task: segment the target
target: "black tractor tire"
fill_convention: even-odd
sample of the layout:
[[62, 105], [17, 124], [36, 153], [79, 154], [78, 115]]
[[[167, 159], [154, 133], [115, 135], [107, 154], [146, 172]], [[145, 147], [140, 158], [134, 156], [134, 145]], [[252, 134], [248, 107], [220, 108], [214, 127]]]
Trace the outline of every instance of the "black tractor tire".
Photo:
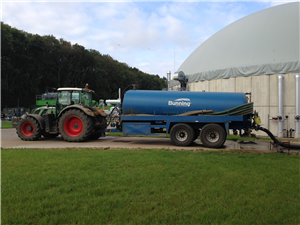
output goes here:
[[25, 141], [33, 141], [38, 139], [41, 137], [42, 131], [39, 122], [35, 119], [31, 117], [27, 117], [25, 118], [20, 120], [17, 125], [16, 130], [17, 133], [19, 137], [20, 138]]
[[93, 130], [91, 135], [89, 139], [93, 139], [96, 140], [100, 138], [101, 137], [105, 137], [105, 133], [101, 130], [103, 130], [107, 128], [107, 122], [106, 118], [101, 115], [96, 115], [98, 116], [95, 116], [93, 121], [94, 125], [94, 130]]
[[94, 120], [96, 131], [97, 129], [99, 130], [108, 128], [107, 127], [107, 122], [106, 117], [99, 115], [98, 115], [93, 118], [96, 120]]
[[223, 127], [217, 124], [206, 124], [202, 129], [200, 135], [201, 142], [202, 142], [204, 146], [211, 148], [217, 148], [222, 147], [226, 140], [226, 132]]
[[71, 109], [64, 113], [59, 120], [59, 131], [64, 140], [70, 142], [79, 142], [87, 140], [90, 136], [92, 132], [94, 125], [93, 121], [90, 117], [80, 110], [76, 109]]
[[42, 134], [43, 137], [44, 135], [44, 138], [51, 139], [55, 138], [59, 135], [57, 134], [51, 134], [47, 132], [43, 131]]
[[103, 132], [99, 132], [95, 131], [97, 132], [92, 133], [90, 137], [90, 139], [95, 140], [99, 139], [100, 137], [104, 137]]
[[171, 129], [170, 134], [170, 138], [173, 144], [177, 146], [187, 146], [191, 144], [194, 140], [195, 136], [195, 132], [193, 128], [187, 124], [181, 123], [174, 125]]

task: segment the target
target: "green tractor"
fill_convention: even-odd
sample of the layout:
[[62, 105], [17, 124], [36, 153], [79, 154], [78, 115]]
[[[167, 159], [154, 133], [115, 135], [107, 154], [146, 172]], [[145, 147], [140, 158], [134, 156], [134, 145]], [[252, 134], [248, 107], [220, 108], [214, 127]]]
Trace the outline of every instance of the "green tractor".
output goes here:
[[24, 114], [18, 123], [16, 129], [18, 135], [22, 140], [31, 141], [39, 139], [42, 135], [47, 138], [54, 138], [60, 134], [65, 141], [72, 142], [77, 142], [84, 141], [90, 138], [98, 139], [100, 136], [104, 136], [107, 124], [105, 111], [99, 107], [98, 108], [93, 100], [92, 102], [92, 94], [94, 91], [89, 89], [87, 84], [85, 88], [57, 88], [57, 96], [56, 100], [52, 106], [49, 105], [35, 109], [32, 114]]

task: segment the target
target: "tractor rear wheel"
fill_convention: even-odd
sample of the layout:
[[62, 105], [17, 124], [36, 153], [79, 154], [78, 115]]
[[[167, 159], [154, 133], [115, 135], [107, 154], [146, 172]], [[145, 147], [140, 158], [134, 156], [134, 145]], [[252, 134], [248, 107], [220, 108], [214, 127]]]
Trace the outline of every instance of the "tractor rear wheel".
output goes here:
[[95, 131], [95, 132], [91, 134], [90, 139], [95, 140], [99, 139], [101, 137], [105, 137], [105, 133], [103, 132]]
[[16, 131], [19, 137], [20, 138], [25, 141], [33, 141], [38, 139], [41, 137], [42, 131], [40, 125], [35, 118], [27, 117], [26, 118], [19, 121], [17, 125]]
[[107, 128], [107, 123], [106, 118], [101, 115], [98, 115], [94, 117], [95, 121], [94, 119], [94, 129], [90, 137], [90, 139], [95, 139], [95, 140], [100, 138], [101, 137], [105, 137], [105, 133], [102, 131]]
[[93, 128], [93, 122], [91, 118], [83, 112], [79, 110], [75, 109], [71, 109], [62, 115], [59, 121], [59, 131], [64, 140], [70, 142], [78, 142], [87, 140], [90, 136], [92, 132]]
[[45, 138], [50, 139], [56, 138], [58, 135], [59, 134], [51, 134], [44, 131], [42, 134]]

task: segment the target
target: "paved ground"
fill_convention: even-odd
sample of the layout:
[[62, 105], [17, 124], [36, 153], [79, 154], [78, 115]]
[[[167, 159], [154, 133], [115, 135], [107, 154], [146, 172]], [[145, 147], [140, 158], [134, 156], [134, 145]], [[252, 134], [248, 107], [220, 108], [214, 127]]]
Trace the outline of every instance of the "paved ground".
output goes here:
[[[48, 139], [42, 138], [36, 141], [23, 141], [20, 139], [18, 137], [15, 129], [1, 129], [1, 147], [4, 148], [97, 148], [112, 149], [119, 148], [136, 149], [140, 148], [143, 149], [147, 148], [156, 149], [160, 149], [164, 148], [169, 149], [183, 149], [187, 150], [208, 149], [203, 146], [200, 140], [196, 140], [191, 146], [185, 147], [179, 147], [172, 144], [169, 138], [156, 138], [134, 137], [115, 137], [109, 136], [101, 138], [97, 140], [89, 140], [85, 142], [75, 143], [70, 142], [66, 142], [59, 136], [53, 139]], [[255, 150], [277, 150], [268, 142], [259, 141], [255, 142], [248, 142], [240, 143], [232, 141], [226, 141], [222, 149], [232, 149]]]

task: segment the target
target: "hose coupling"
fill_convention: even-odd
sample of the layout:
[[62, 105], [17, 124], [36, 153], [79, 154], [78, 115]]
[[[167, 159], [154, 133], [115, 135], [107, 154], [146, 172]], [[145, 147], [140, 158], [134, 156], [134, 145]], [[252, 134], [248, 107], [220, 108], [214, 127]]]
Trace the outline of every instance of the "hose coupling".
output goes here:
[[278, 121], [283, 121], [284, 120], [282, 115], [278, 115], [277, 118]]

